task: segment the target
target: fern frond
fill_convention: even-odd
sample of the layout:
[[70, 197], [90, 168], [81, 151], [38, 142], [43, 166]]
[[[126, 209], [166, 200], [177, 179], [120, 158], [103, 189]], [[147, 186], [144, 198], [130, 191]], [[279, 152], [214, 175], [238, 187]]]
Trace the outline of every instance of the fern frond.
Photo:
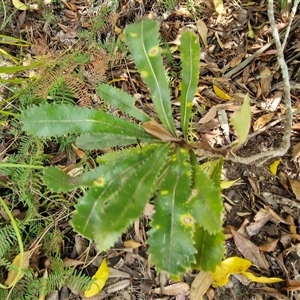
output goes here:
[[91, 107], [92, 105], [91, 97], [90, 97], [87, 86], [86, 85], [81, 79], [75, 76], [70, 74], [64, 78], [64, 81], [66, 85], [78, 100], [78, 102], [79, 106], [86, 107]]
[[108, 67], [108, 63], [110, 59], [110, 58], [107, 52], [103, 50], [98, 50], [93, 52], [90, 60], [88, 64], [85, 65], [85, 70], [84, 74], [85, 76], [91, 84], [95, 84], [106, 79], [106, 72]]

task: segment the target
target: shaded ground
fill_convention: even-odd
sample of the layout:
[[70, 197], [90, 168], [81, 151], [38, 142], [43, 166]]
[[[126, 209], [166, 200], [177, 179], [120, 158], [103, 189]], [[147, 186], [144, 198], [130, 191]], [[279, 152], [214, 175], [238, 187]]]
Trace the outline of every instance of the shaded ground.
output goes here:
[[[17, 12], [8, 22], [2, 34], [23, 38], [33, 44], [20, 52], [19, 48], [4, 44], [3, 49], [15, 56], [21, 55], [30, 61], [46, 55], [48, 64], [65, 64], [64, 75], [78, 68], [84, 68], [84, 80], [73, 89], [78, 105], [103, 108], [103, 102], [95, 96], [95, 78], [109, 82], [136, 96], [139, 103], [150, 115], [153, 110], [146, 88], [137, 72], [124, 43], [123, 30], [126, 24], [145, 18], [157, 19], [161, 21], [162, 46], [165, 50], [164, 59], [173, 92], [174, 114], [178, 111], [179, 74], [180, 68], [176, 44], [181, 28], [188, 27], [199, 33], [202, 48], [200, 81], [194, 103], [195, 119], [195, 138], [208, 141], [212, 148], [225, 148], [235, 140], [235, 134], [228, 124], [232, 112], [237, 110], [245, 94], [249, 93], [252, 100], [252, 132], [261, 128], [261, 133], [249, 139], [238, 155], [247, 156], [278, 147], [283, 134], [284, 122], [279, 122], [270, 127], [266, 126], [286, 111], [282, 101], [282, 77], [277, 68], [276, 51], [272, 45], [253, 60], [249, 59], [259, 49], [272, 40], [265, 1], [255, 3], [224, 1], [224, 13], [218, 16], [212, 1], [191, 1], [176, 3], [173, 7], [153, 1], [94, 1], [54, 1], [50, 4], [42, 4], [37, 10]], [[264, 276], [298, 279], [300, 266], [299, 260], [298, 236], [300, 197], [299, 166], [299, 116], [295, 114], [290, 151], [281, 159], [276, 177], [270, 170], [271, 161], [258, 165], [245, 165], [226, 161], [224, 169], [224, 180], [233, 180], [241, 178], [235, 185], [224, 191], [224, 230], [227, 234], [226, 247], [226, 257], [238, 256], [247, 258], [253, 262], [257, 255], [246, 251], [255, 249], [266, 259], [267, 269], [252, 269]], [[146, 241], [150, 217], [146, 214], [143, 219], [136, 222], [113, 249], [105, 253], [111, 268], [111, 276], [101, 294], [92, 299], [190, 299], [172, 288], [161, 295], [160, 288], [173, 284], [165, 274], [158, 275], [149, 263], [146, 251]], [[84, 269], [86, 274], [93, 275], [105, 254], [96, 255], [96, 249], [71, 231], [67, 217], [61, 217], [62, 206], [56, 204], [51, 206], [51, 213], [56, 214], [60, 220], [55, 223], [56, 238], [60, 238], [60, 256], [72, 266], [80, 265], [87, 262], [89, 266]], [[271, 285], [272, 289], [267, 289], [265, 284], [252, 283], [232, 276], [227, 286], [209, 290], [207, 299], [299, 299], [298, 291], [300, 284], [292, 281]], [[299, 37], [298, 14], [288, 39], [285, 55], [292, 83], [292, 105], [294, 109], [299, 109]], [[57, 142], [48, 144], [45, 151], [49, 158], [49, 164], [72, 169], [80, 159], [79, 150], [65, 147], [62, 151]], [[2, 134], [2, 160], [18, 151], [18, 143], [8, 131], [11, 124], [6, 122]], [[51, 299], [84, 299], [80, 293], [65, 287], [59, 291], [55, 290]], [[287, 25], [289, 17], [288, 8], [276, 8], [277, 27], [282, 32]], [[39, 278], [47, 269], [51, 270], [50, 263], [45, 262], [42, 251], [35, 255], [36, 274]], [[75, 51], [92, 52], [91, 60], [77, 65], [70, 57]], [[43, 68], [36, 71], [36, 75], [44, 76], [49, 80], [34, 92], [42, 95], [48, 92], [50, 79]], [[191, 273], [185, 275], [181, 283], [180, 290], [188, 290], [196, 275]], [[219, 112], [202, 124], [198, 122], [214, 106]], [[15, 207], [21, 212], [16, 216], [22, 221], [22, 212], [27, 210], [20, 203]], [[3, 197], [11, 195], [4, 183], [0, 191]], [[213, 82], [223, 91], [217, 95], [213, 90]], [[98, 153], [91, 153], [87, 160], [91, 164]], [[11, 94], [8, 89], [2, 89], [4, 100]], [[68, 195], [66, 200], [74, 203], [77, 195]], [[12, 178], [3, 174], [3, 182], [13, 182]], [[239, 70], [240, 63], [248, 59], [250, 63]], [[63, 212], [66, 216], [73, 210], [71, 205]], [[239, 239], [232, 236], [236, 230], [240, 234]], [[19, 75], [26, 78], [30, 75], [26, 72]], [[232, 95], [232, 101], [226, 100], [227, 95]], [[12, 10], [11, 4], [7, 4], [8, 11]], [[53, 73], [53, 78], [63, 73]], [[265, 115], [273, 113], [268, 120]], [[12, 108], [4, 105], [1, 109]], [[19, 105], [18, 100], [12, 105]]]

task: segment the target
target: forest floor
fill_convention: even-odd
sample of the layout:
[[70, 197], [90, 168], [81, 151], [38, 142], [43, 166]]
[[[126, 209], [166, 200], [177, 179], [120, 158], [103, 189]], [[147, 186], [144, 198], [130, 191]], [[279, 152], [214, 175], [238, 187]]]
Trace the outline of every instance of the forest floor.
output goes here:
[[[251, 100], [252, 123], [248, 141], [236, 154], [245, 157], [276, 148], [280, 145], [284, 131], [283, 79], [277, 62], [277, 54], [268, 18], [267, 1], [224, 1], [224, 7], [215, 8], [215, 4], [223, 1], [176, 1], [134, 0], [124, 1], [53, 0], [33, 1], [27, 0], [30, 10], [19, 10], [8, 19], [0, 34], [21, 39], [31, 44], [21, 48], [15, 45], [0, 43], [0, 48], [22, 62], [23, 66], [43, 59], [43, 66], [13, 74], [1, 74], [2, 83], [0, 87], [1, 127], [0, 161], [27, 164], [36, 154], [36, 141], [24, 137], [17, 119], [2, 112], [18, 113], [18, 108], [35, 103], [25, 90], [34, 85], [33, 77], [45, 76], [46, 67], [68, 62], [69, 54], [75, 52], [93, 51], [93, 60], [83, 64], [86, 83], [83, 88], [90, 96], [85, 100], [86, 93], [73, 97], [79, 106], [101, 107], [102, 101], [95, 95], [96, 79], [110, 83], [133, 95], [151, 112], [148, 91], [136, 70], [129, 52], [124, 43], [124, 29], [126, 25], [146, 18], [159, 20], [165, 66], [172, 90], [172, 101], [175, 115], [178, 102], [180, 65], [177, 48], [180, 31], [186, 27], [198, 33], [201, 46], [201, 66], [198, 88], [193, 105], [196, 138], [209, 142], [212, 147], [228, 149], [234, 140], [235, 135], [230, 125], [230, 115], [239, 108], [244, 94], [249, 93]], [[262, 265], [255, 269], [260, 275], [284, 278], [284, 282], [270, 285], [248, 281], [240, 275], [231, 275], [227, 286], [209, 289], [203, 299], [300, 299], [300, 235], [298, 228], [300, 221], [300, 178], [299, 174], [300, 138], [300, 116], [294, 113], [290, 149], [284, 156], [272, 159], [261, 164], [241, 164], [225, 160], [222, 180], [239, 180], [223, 191], [224, 205], [225, 258], [237, 256], [246, 258], [256, 265], [263, 260]], [[103, 257], [107, 257], [111, 275], [103, 290], [91, 299], [189, 299], [190, 288], [196, 276], [196, 271], [185, 274], [177, 287], [165, 274], [157, 274], [147, 255], [147, 233], [151, 216], [150, 211], [132, 227], [112, 249], [105, 253], [97, 253], [95, 246], [76, 234], [68, 223], [76, 196], [75, 192], [56, 199], [49, 194], [42, 193], [42, 187], [33, 188], [30, 181], [36, 174], [30, 173], [24, 183], [16, 172], [0, 169], [0, 194], [12, 208], [15, 217], [21, 223], [26, 221], [26, 229], [30, 234], [26, 238], [27, 247], [38, 244], [42, 245], [39, 250], [34, 251], [30, 264], [35, 278], [40, 278], [53, 271], [50, 263], [59, 259], [64, 261], [64, 266], [84, 270], [86, 275], [92, 276], [97, 269]], [[47, 163], [71, 172], [81, 161], [90, 162], [97, 154], [83, 152], [75, 147], [72, 137], [46, 143], [38, 157], [47, 156]], [[297, 110], [300, 106], [299, 90], [300, 72], [300, 14], [296, 12], [284, 53], [290, 76], [292, 109]], [[45, 298], [49, 300], [86, 299], [81, 291], [73, 291], [67, 284], [59, 287], [53, 285], [53, 291]], [[282, 34], [288, 25], [290, 14], [288, 4], [281, 8], [276, 1], [275, 17], [278, 30]], [[2, 209], [0, 213], [1, 227], [9, 222]], [[8, 57], [3, 55], [1, 65], [15, 65]], [[7, 18], [14, 8], [10, 0], [6, 5]], [[4, 283], [7, 273], [0, 268], [0, 282]], [[24, 81], [4, 83], [5, 78], [18, 78]], [[98, 69], [98, 78], [89, 78], [88, 73]], [[31, 220], [35, 220], [34, 225], [28, 221], [28, 212], [31, 204]], [[21, 143], [27, 149], [25, 154], [19, 152]], [[37, 93], [44, 96], [46, 87], [42, 87]], [[12, 251], [5, 256], [12, 258], [17, 254]], [[267, 45], [266, 49], [257, 55], [257, 51]], [[52, 96], [46, 95], [47, 99], [53, 100]], [[0, 10], [0, 20], [4, 15]], [[0, 299], [10, 299], [7, 295]]]

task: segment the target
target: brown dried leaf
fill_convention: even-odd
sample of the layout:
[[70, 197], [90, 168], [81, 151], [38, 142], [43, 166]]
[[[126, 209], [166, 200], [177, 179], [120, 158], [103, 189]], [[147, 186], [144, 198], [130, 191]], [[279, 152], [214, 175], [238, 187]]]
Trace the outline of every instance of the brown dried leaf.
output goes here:
[[260, 80], [262, 93], [263, 96], [267, 96], [270, 90], [272, 78], [272, 74], [271, 70], [267, 67], [265, 67], [262, 71], [260, 75], [261, 76]]
[[[141, 242], [143, 246], [146, 246], [145, 241], [145, 240], [142, 235], [140, 229], [140, 224], [139, 219], [138, 219], [134, 221], [134, 228], [137, 239]], [[143, 232], [144, 234], [144, 229]]]
[[195, 278], [191, 286], [190, 299], [191, 300], [195, 300], [202, 299], [202, 298], [209, 288], [213, 281], [213, 279], [211, 273], [212, 272], [208, 272], [200, 271]]
[[300, 155], [300, 142], [298, 143], [297, 144], [293, 146], [292, 152], [292, 156], [294, 160], [295, 159], [299, 157]]
[[247, 23], [248, 15], [248, 11], [245, 9], [241, 8], [238, 13], [237, 19], [238, 21], [241, 25], [245, 25]]
[[73, 151], [74, 151], [76, 155], [79, 159], [83, 159], [85, 156], [85, 152], [84, 152], [78, 148], [73, 144], [72, 145]]
[[289, 298], [283, 294], [278, 291], [277, 289], [268, 287], [263, 287], [258, 290], [259, 291], [264, 294], [268, 295], [278, 300], [288, 300], [291, 298]]
[[242, 56], [238, 56], [234, 58], [230, 61], [230, 67], [233, 68], [240, 64], [241, 62], [243, 57]]
[[183, 282], [179, 282], [174, 284], [164, 287], [162, 291], [161, 288], [158, 288], [154, 289], [154, 293], [158, 294], [162, 294], [171, 296], [183, 294], [186, 295], [189, 293], [189, 285]]
[[254, 218], [254, 222], [253, 222], [249, 224], [251, 225], [247, 226], [246, 230], [250, 237], [251, 236], [256, 235], [267, 222], [272, 218], [272, 213], [271, 215], [270, 210], [268, 207], [267, 209], [261, 208], [257, 213]]
[[282, 289], [285, 289], [283, 290], [294, 291], [299, 291], [300, 289], [300, 285], [299, 281], [288, 279], [290, 278], [287, 278], [286, 283], [286, 287]]
[[86, 250], [87, 248], [87, 243], [85, 239], [78, 234], [75, 237], [75, 246], [76, 252], [78, 256], [82, 255]]
[[109, 268], [109, 278], [129, 278], [132, 276], [129, 273], [122, 271], [112, 268]]
[[64, 266], [67, 267], [76, 267], [85, 263], [85, 262], [79, 260], [73, 259], [71, 259], [67, 257], [65, 257], [63, 261]]
[[257, 179], [249, 175], [248, 178], [248, 180], [255, 194], [260, 195], [260, 189], [259, 184]]
[[288, 180], [286, 176], [283, 172], [279, 171], [277, 175], [279, 181], [282, 186], [289, 192], [288, 181]]
[[276, 221], [286, 224], [289, 224], [286, 220], [281, 217], [274, 211], [270, 208], [268, 208], [270, 213], [274, 219], [273, 218], [273, 222], [275, 218]]
[[124, 241], [123, 246], [124, 244], [125, 249], [126, 248], [138, 249], [141, 245], [142, 247], [142, 244], [135, 241], [131, 239], [131, 240]]
[[199, 20], [196, 21], [196, 26], [201, 39], [203, 42], [206, 47], [207, 45], [207, 37], [208, 29], [206, 25], [203, 21], [199, 19]]
[[273, 240], [273, 241], [260, 246], [259, 245], [259, 250], [265, 252], [271, 252], [275, 251], [276, 248], [278, 243], [279, 239], [275, 239], [277, 240]]
[[253, 130], [256, 131], [259, 129], [260, 129], [265, 126], [265, 125], [271, 121], [274, 115], [274, 113], [270, 113], [266, 114], [260, 117], [254, 122], [253, 126]]
[[142, 125], [146, 132], [159, 139], [165, 142], [178, 142], [183, 141], [179, 138], [177, 138], [173, 136], [167, 131], [164, 129], [162, 125], [153, 120], [152, 120], [148, 122], [144, 122]]
[[[293, 235], [297, 235], [297, 227], [295, 225], [294, 218], [290, 215], [288, 215], [286, 219], [286, 221], [290, 223], [292, 225], [289, 225], [289, 229], [291, 234]], [[293, 240], [294, 244], [296, 241], [296, 240], [294, 237]]]
[[124, 289], [130, 285], [130, 280], [128, 279], [124, 279], [126, 280], [122, 280], [110, 285], [106, 288], [107, 293], [111, 294]]
[[203, 124], [210, 122], [213, 118], [215, 118], [217, 111], [217, 110], [216, 106], [212, 106], [206, 114], [205, 116], [200, 119], [198, 123]]
[[255, 265], [260, 268], [264, 270], [268, 270], [269, 266], [265, 258], [260, 252], [258, 247], [249, 240], [239, 233], [233, 229], [231, 229], [231, 230], [235, 244], [237, 248], [245, 258], [249, 260]]
[[296, 199], [300, 201], [300, 181], [289, 179], [289, 182], [293, 192], [296, 198]]

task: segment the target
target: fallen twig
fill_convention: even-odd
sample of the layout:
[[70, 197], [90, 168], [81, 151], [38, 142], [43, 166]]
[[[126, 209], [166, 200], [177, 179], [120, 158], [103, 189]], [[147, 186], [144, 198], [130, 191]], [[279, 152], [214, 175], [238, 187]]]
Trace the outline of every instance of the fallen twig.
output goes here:
[[[228, 72], [223, 75], [223, 77], [231, 78], [229, 77], [231, 77], [238, 72], [242, 70], [255, 59], [264, 52], [275, 43], [275, 39], [274, 39], [268, 43], [254, 53], [254, 54], [247, 58], [242, 62], [234, 68]], [[296, 18], [292, 26], [289, 24], [287, 28], [280, 34], [280, 38], [282, 38], [286, 36], [286, 33], [288, 33], [292, 30], [296, 29], [299, 25], [300, 21], [300, 18]], [[278, 34], [277, 27], [276, 29], [276, 30]]]
[[[290, 89], [291, 91], [288, 72], [288, 68], [284, 58], [284, 49], [282, 43], [281, 45], [279, 34], [275, 24], [274, 11], [274, 5], [273, 0], [268, 0], [268, 15], [271, 26], [275, 44], [278, 54], [277, 60], [282, 72], [283, 81], [284, 85], [283, 87], [284, 95], [284, 102], [286, 110], [286, 121], [284, 133], [281, 144], [277, 149], [259, 153], [249, 157], [240, 157], [232, 155], [226, 158], [235, 162], [249, 164], [255, 162], [253, 161], [263, 160], [265, 161], [274, 157], [283, 156], [288, 150], [290, 146], [290, 140], [292, 125], [293, 114], [292, 113], [291, 100]], [[299, 1], [298, 1], [293, 4], [297, 6]]]

